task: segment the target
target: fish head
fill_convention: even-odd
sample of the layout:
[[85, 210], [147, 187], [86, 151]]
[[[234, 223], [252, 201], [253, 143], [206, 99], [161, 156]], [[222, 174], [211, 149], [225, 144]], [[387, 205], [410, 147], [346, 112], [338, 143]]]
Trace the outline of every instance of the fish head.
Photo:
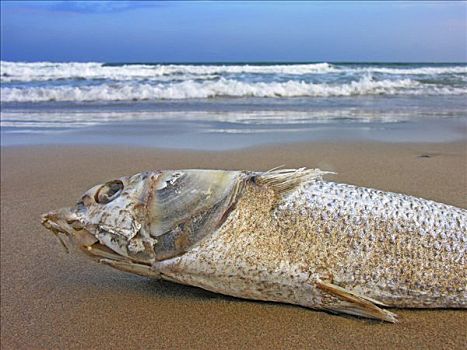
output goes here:
[[[42, 224], [57, 236], [65, 247], [62, 237], [66, 236], [72, 244], [84, 251], [99, 258], [106, 257], [117, 259], [124, 259], [132, 255], [137, 259], [147, 260], [151, 256], [145, 256], [145, 242], [152, 243], [150, 238], [140, 242], [135, 238], [140, 232], [145, 220], [145, 206], [155, 185], [162, 173], [158, 171], [140, 173], [132, 176], [114, 179], [102, 184], [96, 185], [83, 194], [75, 206], [52, 211], [42, 215]], [[131, 252], [131, 241], [134, 245], [139, 243], [139, 250]]]
[[245, 177], [243, 173], [235, 171], [207, 170], [194, 170], [149, 171], [126, 177], [121, 177], [93, 187], [84, 193], [74, 207], [55, 210], [43, 215], [42, 224], [60, 238], [64, 235], [69, 238], [72, 244], [94, 257], [118, 260], [128, 260], [140, 263], [150, 264], [157, 260], [162, 260], [182, 253], [206, 235], [213, 232], [226, 218], [239, 192], [239, 185]]

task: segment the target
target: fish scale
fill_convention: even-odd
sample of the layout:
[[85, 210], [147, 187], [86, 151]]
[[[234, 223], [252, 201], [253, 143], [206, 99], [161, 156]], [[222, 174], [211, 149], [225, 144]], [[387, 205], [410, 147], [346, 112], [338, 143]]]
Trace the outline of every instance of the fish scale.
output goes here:
[[[406, 271], [414, 274], [425, 269], [431, 273], [429, 283], [444, 289], [439, 291], [441, 295], [447, 294], [450, 289], [449, 274], [454, 278], [461, 276], [464, 282], [463, 295], [451, 298], [453, 305], [465, 306], [465, 293], [466, 271], [465, 260], [467, 223], [465, 210], [447, 205], [400, 194], [386, 192], [331, 182], [317, 181], [292, 193], [278, 209], [282, 214], [289, 215], [300, 208], [300, 213], [304, 218], [303, 225], [308, 225], [309, 217], [314, 218], [324, 212], [330, 219], [316, 221], [317, 225], [340, 233], [341, 240], [358, 237], [351, 249], [346, 251], [351, 257], [349, 264], [362, 259], [361, 249], [365, 248], [372, 252], [371, 256], [364, 255], [384, 272], [390, 264], [403, 266]], [[384, 249], [389, 249], [390, 254], [373, 254], [378, 247], [374, 242], [389, 243], [384, 245]], [[415, 295], [418, 289], [412, 286], [412, 281], [408, 279], [404, 285], [399, 281], [402, 289], [411, 289]], [[417, 298], [413, 300], [407, 300], [407, 306], [416, 307], [424, 303], [423, 299]], [[379, 297], [374, 289], [368, 292], [386, 304], [391, 304], [391, 299]], [[385, 277], [389, 280], [399, 280], [400, 272]], [[354, 274], [364, 274], [366, 269], [354, 269]], [[433, 307], [446, 301], [439, 300]], [[377, 270], [372, 270], [372, 274], [377, 274]], [[321, 241], [326, 243], [325, 235]], [[382, 281], [364, 281], [375, 283]], [[344, 220], [350, 217], [354, 219]], [[323, 231], [318, 228], [317, 232]]]

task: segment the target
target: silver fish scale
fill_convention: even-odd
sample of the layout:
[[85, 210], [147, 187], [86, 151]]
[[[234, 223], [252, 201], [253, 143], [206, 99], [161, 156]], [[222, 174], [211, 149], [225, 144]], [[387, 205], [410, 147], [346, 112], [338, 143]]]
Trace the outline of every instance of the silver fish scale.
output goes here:
[[[317, 180], [303, 186], [289, 195], [276, 210], [274, 215], [277, 220], [285, 220], [292, 215], [300, 215], [302, 220], [297, 227], [308, 228], [316, 238], [313, 250], [322, 250], [322, 254], [314, 252], [309, 257], [318, 260], [320, 255], [327, 256], [324, 262], [316, 261], [318, 268], [332, 272], [334, 280], [346, 286], [389, 304], [404, 305], [414, 307], [425, 305], [449, 304], [465, 305], [466, 274], [465, 257], [467, 234], [467, 211], [447, 205], [406, 195]], [[463, 295], [459, 304], [459, 294], [448, 301], [454, 289]], [[418, 304], [411, 302], [412, 297], [416, 300]], [[306, 249], [302, 252], [307, 255]]]
[[[411, 227], [416, 228], [415, 232], [421, 235], [431, 234], [433, 238], [454, 238], [450, 241], [461, 241], [465, 243], [467, 239], [466, 234], [467, 228], [466, 211], [455, 207], [402, 194], [392, 193], [349, 185], [320, 181], [316, 181], [291, 194], [278, 208], [281, 210], [300, 207], [300, 214], [305, 215], [311, 215], [314, 219], [318, 218], [334, 220], [348, 216], [352, 217], [349, 228], [361, 225], [365, 219], [374, 219], [378, 218], [383, 221], [391, 222], [399, 228]], [[460, 246], [465, 253], [466, 244]]]

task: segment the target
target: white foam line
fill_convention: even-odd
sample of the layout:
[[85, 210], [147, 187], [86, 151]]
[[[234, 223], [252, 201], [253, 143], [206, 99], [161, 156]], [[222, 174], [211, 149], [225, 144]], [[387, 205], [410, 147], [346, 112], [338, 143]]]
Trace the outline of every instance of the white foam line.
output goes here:
[[21, 81], [25, 82], [64, 79], [110, 79], [114, 80], [157, 79], [167, 76], [169, 81], [177, 77], [183, 79], [212, 77], [221, 74], [240, 74], [244, 73], [259, 74], [281, 74], [298, 75], [330, 72], [336, 70], [333, 66], [327, 63], [291, 65], [138, 65], [106, 66], [100, 63], [49, 63], [45, 62], [35, 63], [22, 63], [1, 61], [2, 81], [6, 82], [15, 81]]
[[403, 75], [467, 74], [467, 66], [463, 65], [451, 66], [440, 66], [404, 67], [399, 68], [391, 67], [370, 66], [364, 67], [358, 66], [338, 65], [326, 63], [298, 64], [240, 65], [174, 65], [168, 64], [150, 65], [138, 64], [132, 65], [110, 66], [95, 62], [80, 63], [76, 62], [63, 63], [41, 62], [30, 63], [1, 61], [0, 66], [2, 74], [1, 82], [26, 82], [65, 79], [105, 79], [121, 81], [136, 80], [152, 80], [169, 81], [175, 79], [209, 79], [219, 75], [232, 74], [260, 74], [293, 75], [298, 76], [312, 74], [341, 73], [377, 73]]
[[328, 97], [371, 95], [395, 95], [399, 94], [416, 95], [458, 95], [467, 93], [467, 88], [458, 88], [423, 84], [410, 79], [386, 80], [375, 80], [368, 76], [364, 76], [360, 80], [338, 85], [332, 84], [316, 84], [303, 81], [272, 82], [268, 83], [263, 82], [251, 83], [229, 79], [221, 79], [217, 81], [189, 81], [167, 84], [137, 84], [133, 83], [103, 84], [95, 86], [63, 86], [15, 88], [11, 87], [1, 87], [1, 102], [34, 102], [57, 101], [83, 102], [100, 101], [155, 101], [165, 99], [202, 99], [220, 97]]

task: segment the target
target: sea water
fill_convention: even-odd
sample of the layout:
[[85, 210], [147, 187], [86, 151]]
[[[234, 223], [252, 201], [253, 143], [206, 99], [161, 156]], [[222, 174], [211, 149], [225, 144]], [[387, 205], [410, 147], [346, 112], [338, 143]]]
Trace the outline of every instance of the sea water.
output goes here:
[[443, 141], [457, 137], [465, 137], [467, 114], [467, 64], [359, 63], [240, 63], [219, 64], [97, 63], [7, 62], [1, 61], [1, 121], [2, 145], [64, 143], [127, 144], [176, 148], [226, 148], [247, 146], [264, 143], [353, 138], [413, 141]]

